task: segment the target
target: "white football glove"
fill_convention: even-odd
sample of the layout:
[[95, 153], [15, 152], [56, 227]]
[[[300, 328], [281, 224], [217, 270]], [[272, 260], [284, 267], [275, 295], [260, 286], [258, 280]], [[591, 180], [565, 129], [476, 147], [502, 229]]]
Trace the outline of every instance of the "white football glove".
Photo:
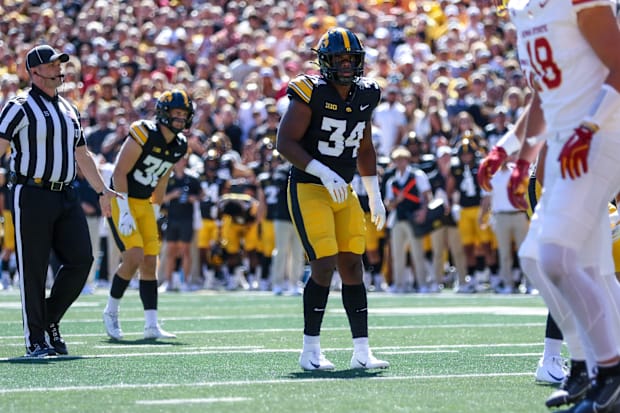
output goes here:
[[371, 221], [376, 226], [377, 230], [381, 230], [384, 226], [386, 222], [386, 210], [382, 199], [377, 176], [362, 176], [361, 178], [369, 198], [369, 204], [371, 215]]
[[136, 224], [134, 219], [131, 214], [128, 202], [128, 197], [126, 193], [123, 193], [123, 198], [116, 198], [119, 209], [119, 219], [118, 228], [120, 233], [124, 236], [129, 236], [136, 228]]
[[305, 172], [317, 176], [328, 191], [335, 203], [342, 203], [347, 199], [348, 193], [348, 185], [342, 177], [328, 167], [317, 160], [313, 159], [305, 168]]

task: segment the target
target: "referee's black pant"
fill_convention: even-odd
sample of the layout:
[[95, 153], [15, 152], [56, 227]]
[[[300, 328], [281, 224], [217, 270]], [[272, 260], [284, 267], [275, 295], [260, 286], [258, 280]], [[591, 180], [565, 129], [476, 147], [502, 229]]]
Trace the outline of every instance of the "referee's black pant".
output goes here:
[[[17, 262], [20, 279], [23, 324], [26, 347], [30, 347], [34, 343], [41, 343], [45, 338], [45, 331], [50, 323], [58, 323], [73, 302], [77, 299], [87, 279], [93, 260], [91, 244], [86, 220], [76, 192], [73, 188], [56, 191], [32, 186], [17, 184], [13, 190], [13, 217], [15, 229], [15, 241]], [[46, 282], [50, 253], [52, 249], [61, 264], [56, 274], [50, 296], [46, 299]]]

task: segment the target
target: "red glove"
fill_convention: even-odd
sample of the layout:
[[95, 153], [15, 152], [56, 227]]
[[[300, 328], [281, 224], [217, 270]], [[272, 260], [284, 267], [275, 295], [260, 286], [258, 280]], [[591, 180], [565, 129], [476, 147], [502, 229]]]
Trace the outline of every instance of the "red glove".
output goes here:
[[494, 146], [488, 155], [484, 158], [480, 164], [477, 175], [477, 179], [480, 186], [484, 191], [490, 192], [492, 188], [490, 181], [492, 177], [497, 171], [508, 155], [503, 147]]
[[525, 194], [527, 190], [529, 179], [529, 174], [530, 162], [522, 159], [518, 159], [512, 171], [508, 186], [508, 194], [509, 200], [514, 207], [523, 210], [528, 210], [528, 204], [525, 199]]
[[580, 176], [583, 171], [584, 175], [588, 170], [587, 161], [590, 145], [593, 135], [598, 129], [596, 125], [583, 123], [575, 129], [573, 134], [564, 145], [558, 159], [560, 162], [562, 179], [565, 179], [568, 174], [572, 180]]

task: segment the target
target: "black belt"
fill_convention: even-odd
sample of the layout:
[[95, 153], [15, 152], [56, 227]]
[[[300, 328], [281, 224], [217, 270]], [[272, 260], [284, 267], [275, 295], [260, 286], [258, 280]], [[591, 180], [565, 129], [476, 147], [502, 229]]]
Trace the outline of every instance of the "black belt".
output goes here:
[[57, 192], [63, 191], [70, 188], [72, 183], [46, 181], [39, 178], [30, 178], [23, 176], [15, 176], [15, 184], [19, 184], [36, 187], [52, 191]]

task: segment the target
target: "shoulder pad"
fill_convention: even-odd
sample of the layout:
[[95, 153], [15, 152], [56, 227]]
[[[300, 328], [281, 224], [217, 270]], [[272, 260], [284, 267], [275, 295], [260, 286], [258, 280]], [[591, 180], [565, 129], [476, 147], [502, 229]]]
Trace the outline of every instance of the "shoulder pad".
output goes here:
[[268, 180], [271, 176], [272, 175], [268, 172], [261, 172], [257, 177], [257, 181], [261, 182], [264, 181]]
[[365, 77], [361, 77], [356, 80], [356, 83], [359, 89], [374, 89], [378, 91], [380, 90], [378, 83], [374, 79]]
[[317, 86], [321, 80], [318, 76], [300, 75], [293, 79], [289, 82], [288, 87], [287, 93], [291, 98], [295, 98], [309, 104], [312, 96], [312, 92], [315, 86]]
[[239, 160], [234, 154], [230, 153], [224, 153], [220, 158], [220, 164], [235, 164], [239, 162]]
[[132, 123], [129, 130], [129, 134], [139, 145], [143, 146], [148, 139], [149, 132], [157, 129], [155, 123], [147, 120], [139, 120]]
[[197, 180], [200, 179], [200, 173], [194, 169], [188, 168], [185, 171], [186, 175], [189, 176], [189, 177]]

